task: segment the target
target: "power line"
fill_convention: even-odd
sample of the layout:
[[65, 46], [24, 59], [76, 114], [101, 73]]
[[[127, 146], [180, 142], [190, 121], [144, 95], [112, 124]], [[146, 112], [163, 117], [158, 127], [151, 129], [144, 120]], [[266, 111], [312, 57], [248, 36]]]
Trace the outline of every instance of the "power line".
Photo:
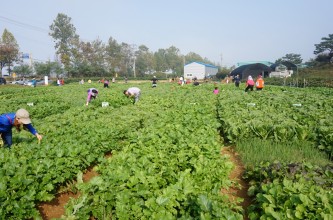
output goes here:
[[38, 31], [43, 33], [47, 33], [50, 32], [46, 29], [42, 28], [32, 25], [28, 24], [18, 21], [8, 18], [4, 17], [5, 16], [0, 16], [0, 20], [7, 22], [11, 24], [17, 25], [17, 26], [30, 29], [31, 30]]

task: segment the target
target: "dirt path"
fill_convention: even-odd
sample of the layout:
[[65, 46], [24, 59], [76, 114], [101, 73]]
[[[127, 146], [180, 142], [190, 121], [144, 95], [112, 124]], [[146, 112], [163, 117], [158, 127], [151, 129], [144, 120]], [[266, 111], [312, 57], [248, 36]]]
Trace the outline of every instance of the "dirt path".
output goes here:
[[[245, 200], [240, 204], [245, 211], [249, 205], [250, 205], [251, 201], [247, 194], [248, 184], [241, 178], [243, 173], [245, 169], [240, 159], [238, 154], [234, 151], [233, 147], [223, 147], [220, 153], [224, 154], [229, 155], [231, 161], [235, 164], [235, 168], [230, 175], [230, 179], [238, 183], [242, 187], [240, 188], [236, 186], [232, 187], [227, 190], [222, 190], [223, 193], [228, 194], [231, 202], [236, 202], [236, 198], [241, 198]], [[64, 207], [68, 202], [72, 198], [77, 198], [81, 195], [79, 193], [75, 194], [71, 192], [67, 192], [65, 193], [61, 193], [56, 196], [52, 201], [39, 204], [37, 207], [42, 216], [43, 220], [50, 220], [54, 218], [60, 218], [66, 212]], [[93, 167], [90, 167], [83, 175], [83, 181], [86, 182], [99, 174], [93, 170]], [[243, 219], [248, 220], [247, 216]], [[111, 156], [111, 154], [108, 154], [107, 157]]]
[[[69, 202], [70, 198], [77, 198], [81, 195], [79, 193], [75, 194], [71, 192], [65, 192], [67, 193], [63, 193], [57, 194], [57, 195], [52, 201], [39, 204], [37, 207], [43, 219], [44, 220], [50, 220], [54, 218], [60, 218], [65, 213], [65, 209], [64, 206]], [[83, 182], [87, 182], [94, 177], [98, 175], [98, 173], [93, 170], [93, 167], [90, 167], [83, 175]]]
[[238, 154], [234, 149], [233, 147], [223, 147], [221, 151], [222, 154], [229, 155], [231, 161], [234, 163], [235, 167], [234, 169], [229, 176], [231, 180], [232, 180], [239, 184], [241, 188], [237, 187], [237, 185], [228, 189], [229, 190], [222, 190], [222, 192], [228, 194], [231, 202], [236, 202], [236, 198], [241, 198], [244, 200], [240, 204], [245, 212], [244, 220], [248, 220], [247, 214], [246, 211], [248, 207], [251, 203], [251, 199], [247, 194], [248, 189], [249, 187], [248, 183], [243, 180], [242, 177], [243, 172], [244, 173], [245, 169]]

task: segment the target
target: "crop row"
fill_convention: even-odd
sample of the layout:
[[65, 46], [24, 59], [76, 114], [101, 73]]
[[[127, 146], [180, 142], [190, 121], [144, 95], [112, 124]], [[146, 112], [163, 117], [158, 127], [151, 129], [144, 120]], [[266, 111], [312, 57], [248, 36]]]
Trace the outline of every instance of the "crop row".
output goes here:
[[[263, 139], [270, 140], [274, 143], [298, 142], [307, 141], [332, 156], [332, 141], [333, 125], [330, 118], [333, 112], [331, 90], [323, 89], [291, 89], [283, 90], [279, 87], [271, 87], [265, 91], [249, 93], [245, 93], [233, 89], [226, 91], [219, 97], [218, 114], [222, 124], [222, 133], [227, 141], [237, 144], [252, 139]], [[332, 218], [333, 212], [333, 165], [322, 167], [312, 165], [306, 162], [300, 163], [281, 163], [277, 160], [273, 163], [263, 161], [259, 164], [247, 167], [244, 178], [250, 185], [248, 193], [254, 200], [248, 210], [250, 220], [263, 219], [321, 219], [328, 220]]]
[[[147, 85], [139, 85], [146, 91], [137, 105], [133, 105], [121, 93], [123, 89], [120, 84], [109, 90], [101, 90], [98, 99], [93, 101], [88, 107], [84, 106], [86, 88], [72, 85], [61, 87], [40, 87], [17, 91], [15, 87], [6, 88], [0, 96], [13, 110], [22, 107], [27, 108], [32, 115], [34, 125], [44, 137], [40, 145], [28, 132], [14, 133], [15, 142], [11, 150], [1, 149], [0, 164], [1, 168], [0, 175], [0, 219], [14, 219], [41, 218], [35, 207], [40, 202], [53, 200], [59, 187], [76, 178], [77, 175], [93, 164], [100, 163], [99, 168], [100, 176], [91, 182], [97, 189], [96, 196], [101, 203], [96, 203], [114, 215], [124, 218], [125, 214], [133, 216], [139, 208], [142, 216], [147, 218], [158, 209], [164, 210], [161, 214], [171, 218], [201, 215], [206, 216], [233, 216], [237, 219], [241, 219], [241, 209], [235, 205], [227, 205], [225, 197], [221, 195], [220, 188], [229, 186], [228, 174], [233, 165], [220, 155], [220, 144], [217, 132], [218, 122], [216, 121], [214, 99], [210, 98], [206, 102], [201, 92], [211, 95], [210, 91], [195, 91], [195, 97], [191, 93], [194, 88], [166, 87], [153, 90]], [[95, 209], [85, 212], [93, 204], [87, 204], [79, 211], [74, 211], [78, 216], [83, 215], [100, 216], [99, 209]], [[111, 151], [113, 155], [111, 161], [104, 159], [104, 154]], [[110, 106], [106, 108], [101, 107], [101, 101], [110, 101]], [[2, 112], [9, 111], [8, 105], [0, 107]], [[26, 102], [34, 102], [34, 106], [26, 106]], [[17, 95], [24, 94], [23, 99]], [[200, 117], [205, 113], [208, 117]], [[127, 204], [129, 198], [132, 205]], [[108, 196], [111, 191], [113, 198]]]
[[193, 88], [175, 90], [166, 95], [164, 91], [156, 91], [138, 105], [137, 113], [149, 111], [149, 118], [144, 118], [142, 122], [143, 126], [135, 134], [135, 138], [128, 145], [123, 147], [121, 151], [113, 151], [112, 158], [105, 158], [95, 170], [99, 172], [99, 176], [94, 178], [88, 183], [83, 183], [78, 185], [81, 195], [78, 199], [72, 201], [67, 205], [66, 218], [81, 219], [87, 219], [92, 216], [99, 219], [191, 219], [199, 216], [203, 219], [243, 219], [241, 208], [233, 204], [229, 204], [226, 196], [221, 194], [221, 189], [230, 187], [228, 175], [233, 165], [225, 158], [220, 155], [221, 144], [218, 133], [219, 124], [216, 119], [216, 111], [214, 103], [215, 97], [204, 90], [193, 90]]
[[239, 139], [248, 139], [256, 137], [263, 139], [269, 139], [277, 141], [296, 140], [305, 140], [312, 141], [319, 149], [323, 150], [332, 157], [333, 149], [333, 124], [331, 118], [333, 111], [333, 101], [331, 91], [324, 89], [310, 89], [306, 90], [290, 88], [289, 90], [282, 90], [274, 87], [269, 90], [252, 93], [244, 93], [240, 91], [229, 90], [224, 92], [219, 98], [218, 110], [223, 129], [223, 134], [226, 140], [232, 143], [236, 143]]

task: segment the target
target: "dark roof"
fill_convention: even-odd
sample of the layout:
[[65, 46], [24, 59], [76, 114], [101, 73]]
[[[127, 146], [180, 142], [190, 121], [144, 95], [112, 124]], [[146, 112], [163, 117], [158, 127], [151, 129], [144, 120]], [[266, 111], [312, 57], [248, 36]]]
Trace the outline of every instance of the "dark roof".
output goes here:
[[233, 76], [240, 75], [240, 78], [247, 78], [250, 74], [252, 77], [256, 77], [260, 74], [264, 74], [264, 77], [268, 75], [272, 70], [271, 68], [266, 65], [259, 63], [254, 63], [256, 64], [251, 64], [243, 65], [233, 70], [230, 74], [230, 76]]

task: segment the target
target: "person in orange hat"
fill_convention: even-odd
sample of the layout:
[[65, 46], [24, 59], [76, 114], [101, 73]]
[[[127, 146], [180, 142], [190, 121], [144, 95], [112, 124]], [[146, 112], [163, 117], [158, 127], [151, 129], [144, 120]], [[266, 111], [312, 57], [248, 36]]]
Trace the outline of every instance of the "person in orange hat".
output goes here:
[[1, 137], [4, 143], [4, 147], [10, 148], [12, 144], [12, 128], [14, 127], [19, 131], [21, 131], [21, 127], [30, 131], [30, 133], [31, 133], [36, 136], [39, 141], [41, 141], [42, 137], [32, 125], [31, 122], [30, 116], [27, 110], [23, 109], [19, 109], [16, 113], [7, 113], [0, 115], [0, 129]]

